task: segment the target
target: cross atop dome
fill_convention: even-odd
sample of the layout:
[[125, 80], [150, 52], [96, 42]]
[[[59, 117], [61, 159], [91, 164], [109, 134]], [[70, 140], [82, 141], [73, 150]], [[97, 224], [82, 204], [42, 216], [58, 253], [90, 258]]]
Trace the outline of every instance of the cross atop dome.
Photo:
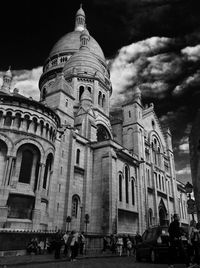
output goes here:
[[73, 30], [78, 31], [83, 31], [85, 28], [85, 13], [83, 9], [82, 8], [82, 4], [80, 4], [80, 7], [76, 14], [75, 25], [75, 29]]

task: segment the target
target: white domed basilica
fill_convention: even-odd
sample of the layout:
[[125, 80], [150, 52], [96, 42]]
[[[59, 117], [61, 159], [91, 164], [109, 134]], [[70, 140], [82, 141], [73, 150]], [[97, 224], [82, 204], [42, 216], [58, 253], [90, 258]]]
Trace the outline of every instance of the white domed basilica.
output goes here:
[[[11, 70], [7, 71], [3, 78], [3, 84], [0, 90], [0, 228], [6, 228], [32, 230], [45, 230], [66, 229], [66, 218], [71, 219], [70, 228], [83, 231], [86, 227], [85, 218], [89, 217], [87, 224], [88, 233], [100, 234], [123, 233], [135, 234], [138, 229], [141, 233], [147, 226], [158, 224], [167, 224], [171, 219], [171, 214], [180, 212], [178, 190], [176, 179], [173, 153], [170, 130], [162, 130], [152, 104], [144, 108], [141, 101], [141, 92], [139, 88], [134, 89], [134, 98], [119, 110], [111, 114], [109, 107], [109, 99], [113, 91], [110, 79], [109, 72], [102, 49], [86, 28], [84, 11], [81, 6], [75, 16], [75, 29], [61, 38], [52, 49], [44, 65], [42, 74], [39, 82], [40, 96], [40, 102], [22, 96], [17, 89], [10, 89], [12, 78]], [[187, 222], [186, 215], [181, 218]]]

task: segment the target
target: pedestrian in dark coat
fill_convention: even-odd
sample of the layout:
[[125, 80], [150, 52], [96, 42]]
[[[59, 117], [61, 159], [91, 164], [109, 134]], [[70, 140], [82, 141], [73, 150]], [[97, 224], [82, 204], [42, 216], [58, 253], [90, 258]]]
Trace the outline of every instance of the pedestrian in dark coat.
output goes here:
[[55, 249], [55, 253], [54, 255], [55, 259], [59, 259], [60, 258], [60, 254], [62, 243], [62, 235], [60, 231], [58, 231], [55, 236], [55, 242], [54, 240]]
[[173, 263], [174, 264], [176, 260], [176, 257], [177, 251], [186, 265], [186, 267], [189, 267], [189, 260], [187, 252], [184, 248], [183, 242], [182, 242], [181, 238], [184, 233], [183, 232], [182, 228], [180, 227], [179, 218], [178, 214], [174, 214], [173, 219], [173, 221], [171, 222], [168, 230], [169, 234], [169, 264], [168, 262], [169, 268], [170, 268], [174, 267]]

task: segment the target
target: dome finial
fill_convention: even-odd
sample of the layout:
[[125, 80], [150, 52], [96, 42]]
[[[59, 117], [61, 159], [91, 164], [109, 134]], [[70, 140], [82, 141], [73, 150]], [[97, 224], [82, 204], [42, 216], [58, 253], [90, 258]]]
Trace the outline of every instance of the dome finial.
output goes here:
[[81, 2], [80, 7], [76, 14], [75, 27], [75, 31], [83, 31], [85, 28], [85, 13], [83, 9], [82, 8], [82, 4]]

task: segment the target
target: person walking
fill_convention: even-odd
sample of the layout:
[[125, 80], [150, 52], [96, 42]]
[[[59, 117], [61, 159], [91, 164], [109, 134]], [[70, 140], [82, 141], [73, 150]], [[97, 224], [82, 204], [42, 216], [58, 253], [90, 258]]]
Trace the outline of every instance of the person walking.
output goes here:
[[200, 263], [200, 223], [198, 222], [194, 228], [192, 230], [190, 235], [190, 239], [193, 246], [194, 252], [194, 256], [193, 263], [199, 265]]
[[169, 229], [168, 227], [169, 237], [169, 261], [168, 266], [169, 268], [173, 268], [176, 260], [176, 254], [178, 250], [178, 252], [184, 262], [187, 268], [188, 266], [189, 268], [189, 260], [187, 252], [184, 248], [181, 238], [181, 237], [183, 234], [183, 232], [180, 226], [179, 218], [178, 214], [174, 214], [173, 219], [173, 220], [170, 224]]
[[117, 241], [116, 245], [117, 243], [117, 251], [120, 257], [121, 255], [122, 257], [123, 245], [123, 238], [119, 236], [118, 235]]
[[70, 245], [71, 253], [71, 257], [70, 259], [71, 261], [75, 261], [78, 254], [78, 233], [76, 231], [72, 231], [72, 237]]
[[69, 247], [67, 242], [69, 237], [69, 231], [65, 232], [65, 234], [63, 235], [64, 247], [64, 256], [67, 257], [68, 255], [68, 251]]
[[62, 240], [61, 233], [62, 232], [58, 231], [55, 236], [55, 242], [54, 240], [55, 246], [55, 250], [54, 257], [55, 259], [59, 259], [60, 257], [60, 253], [62, 244]]
[[84, 252], [86, 239], [85, 240], [84, 232], [80, 232], [82, 233], [79, 235], [79, 245], [80, 253], [82, 256]]
[[132, 243], [129, 237], [128, 237], [126, 241], [127, 249], [127, 256], [130, 256], [131, 254], [132, 247]]
[[103, 239], [103, 247], [102, 251], [103, 253], [107, 251], [106, 250], [108, 247], [108, 242], [106, 236], [104, 236]]

